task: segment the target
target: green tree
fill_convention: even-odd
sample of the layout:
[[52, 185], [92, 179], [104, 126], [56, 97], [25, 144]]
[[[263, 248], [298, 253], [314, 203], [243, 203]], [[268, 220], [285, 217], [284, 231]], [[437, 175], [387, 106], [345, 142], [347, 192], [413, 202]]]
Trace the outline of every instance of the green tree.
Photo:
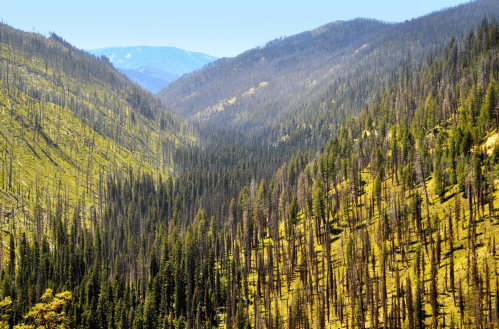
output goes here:
[[324, 221], [325, 217], [325, 204], [323, 192], [323, 187], [322, 176], [320, 175], [319, 174], [316, 180], [313, 195], [313, 210], [316, 220]]
[[71, 300], [72, 296], [71, 292], [66, 291], [53, 296], [53, 290], [48, 288], [41, 298], [43, 302], [37, 304], [24, 316], [26, 324], [14, 326], [15, 329], [19, 329], [30, 328], [28, 329], [43, 328], [49, 329], [56, 328], [61, 329], [68, 328], [71, 321], [66, 315], [64, 311], [60, 312], [64, 305]]
[[239, 302], [238, 309], [237, 309], [235, 318], [234, 323], [234, 328], [237, 329], [245, 329], [247, 320], [245, 307], [243, 302]]
[[494, 116], [494, 110], [497, 104], [497, 101], [495, 91], [495, 81], [493, 80], [492, 79], [488, 86], [486, 93], [484, 102], [482, 103], [481, 114], [481, 119], [484, 121], [480, 123], [483, 125], [487, 125], [487, 124]]
[[420, 329], [424, 328], [425, 311], [424, 310], [423, 298], [421, 290], [421, 285], [419, 279], [415, 282], [416, 289], [414, 297], [414, 314], [415, 328]]
[[434, 179], [434, 194], [440, 198], [440, 202], [443, 202], [443, 198], [445, 193], [444, 178], [442, 159], [441, 152], [437, 151], [435, 162]]
[[175, 292], [174, 296], [175, 310], [175, 314], [177, 318], [185, 314], [187, 305], [186, 304], [186, 276], [183, 263], [176, 265], [175, 276]]

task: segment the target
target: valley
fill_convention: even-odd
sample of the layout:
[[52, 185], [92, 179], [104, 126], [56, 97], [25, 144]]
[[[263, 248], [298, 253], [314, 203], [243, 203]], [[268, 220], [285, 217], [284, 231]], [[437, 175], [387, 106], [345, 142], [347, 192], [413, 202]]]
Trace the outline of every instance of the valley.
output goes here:
[[480, 0], [445, 9], [404, 23], [388, 23], [364, 18], [330, 23], [308, 32], [276, 40], [235, 57], [219, 59], [173, 81], [155, 95], [135, 82], [108, 57], [80, 50], [53, 32], [49, 37], [0, 24], [0, 326], [4, 328], [278, 328], [495, 328], [499, 326], [498, 238], [499, 230], [499, 48], [498, 3], [490, 0]]

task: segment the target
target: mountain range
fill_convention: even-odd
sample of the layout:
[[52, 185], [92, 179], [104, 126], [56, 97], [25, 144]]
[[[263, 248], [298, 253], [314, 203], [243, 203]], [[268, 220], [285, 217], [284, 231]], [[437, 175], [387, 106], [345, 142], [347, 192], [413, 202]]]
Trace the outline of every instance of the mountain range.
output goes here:
[[358, 114], [364, 105], [372, 101], [378, 88], [388, 86], [395, 76], [403, 74], [401, 67], [417, 67], [423, 65], [429, 56], [438, 55], [442, 44], [450, 41], [451, 37], [467, 34], [483, 17], [499, 15], [499, 2], [495, 0], [483, 0], [470, 2], [431, 13], [427, 15], [400, 23], [387, 23], [371, 19], [360, 18], [347, 21], [339, 21], [326, 24], [316, 29], [285, 38], [280, 38], [270, 41], [264, 46], [249, 50], [233, 58], [222, 58], [211, 63], [201, 70], [185, 75], [162, 89], [157, 95], [176, 112], [194, 122], [201, 122], [218, 127], [231, 127], [254, 136], [269, 135], [269, 129], [273, 131], [270, 143], [289, 137], [290, 132], [298, 135], [301, 140], [314, 139], [319, 144], [328, 139], [349, 116]]
[[497, 0], [474, 1], [396, 25], [369, 19], [334, 22], [289, 38], [280, 38], [233, 58], [222, 58], [174, 81], [156, 96], [132, 81], [123, 70], [131, 70], [138, 51], [123, 53], [131, 66], [119, 69], [112, 63], [124, 58], [80, 51], [55, 33], [47, 37], [0, 24], [0, 328], [109, 328], [114, 329], [241, 328], [371, 328], [416, 329], [431, 328], [499, 328], [499, 281], [497, 243], [499, 228], [499, 33]]
[[105, 55], [115, 67], [119, 69], [133, 80], [144, 88], [154, 93], [158, 92], [162, 88], [183, 75], [201, 68], [205, 65], [217, 59], [216, 57], [201, 53], [188, 51], [172, 47], [161, 47], [141, 46], [133, 47], [111, 47], [88, 50], [88, 52], [97, 56]]

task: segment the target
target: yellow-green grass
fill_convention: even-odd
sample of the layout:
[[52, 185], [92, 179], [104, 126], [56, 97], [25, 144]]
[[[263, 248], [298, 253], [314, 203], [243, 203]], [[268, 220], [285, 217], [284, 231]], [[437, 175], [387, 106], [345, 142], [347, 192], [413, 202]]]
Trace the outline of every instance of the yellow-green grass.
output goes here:
[[[442, 241], [441, 262], [437, 269], [438, 299], [440, 306], [439, 322], [443, 323], [443, 316], [448, 326], [452, 319], [457, 324], [461, 321], [457, 300], [459, 283], [462, 279], [463, 293], [467, 299], [473, 293], [467, 283], [467, 268], [472, 267], [468, 262], [468, 231], [469, 213], [466, 201], [456, 185], [447, 189], [442, 203], [433, 192], [433, 177], [429, 177], [425, 181], [429, 199], [430, 218], [438, 216], [441, 229], [447, 224], [449, 213], [452, 217], [454, 234], [454, 262], [456, 290], [455, 289], [456, 305], [450, 287], [450, 280], [448, 280], [448, 290], [445, 290], [445, 275], [449, 262], [449, 246], [443, 235], [444, 231], [440, 230]], [[493, 256], [489, 251], [489, 244], [498, 233], [498, 220], [489, 217], [489, 208], [486, 204], [485, 212], [478, 217], [476, 254], [479, 270], [483, 271], [485, 262], [488, 262], [491, 285], [491, 291], [495, 291], [496, 265], [497, 256]], [[406, 278], [410, 278], [414, 286], [415, 276], [413, 267], [416, 247], [418, 249], [417, 233], [411, 223], [411, 245], [406, 252], [406, 261], [402, 262], [402, 257], [396, 243], [395, 262], [387, 265], [388, 308], [391, 309], [391, 296], [396, 288], [394, 270], [398, 267], [401, 284], [406, 285]], [[277, 299], [281, 321], [289, 319], [288, 308], [293, 302], [293, 292], [302, 288], [298, 268], [293, 269], [292, 285], [287, 285], [284, 266], [281, 261], [279, 265], [282, 285], [282, 295], [272, 295], [272, 315], [276, 314], [275, 302]], [[332, 251], [333, 268], [338, 284], [345, 273], [344, 253], [347, 239], [353, 234], [345, 221], [340, 219], [340, 228], [344, 231], [335, 238], [333, 234]], [[250, 302], [248, 310], [253, 326], [257, 275], [256, 249], [260, 250], [267, 258], [267, 249], [262, 247], [274, 242], [267, 236], [252, 252], [252, 269], [248, 279]], [[381, 249], [375, 241], [379, 224], [379, 214], [375, 206], [374, 215], [369, 224], [366, 219], [362, 224], [366, 224], [376, 259], [376, 273], [369, 272], [371, 277], [381, 279], [380, 257]], [[322, 253], [325, 253], [325, 246], [320, 244], [314, 239], [316, 259], [318, 263], [319, 276], [319, 287], [325, 291], [325, 278], [322, 278]], [[425, 262], [424, 278], [425, 290], [430, 290], [431, 258], [431, 248], [427, 254], [425, 248], [421, 246], [421, 252]], [[345, 279], [338, 286], [338, 297], [342, 296], [350, 327], [352, 325], [351, 310], [345, 284]], [[300, 220], [295, 229], [308, 239], [309, 235], [308, 227], [313, 227], [311, 223], [312, 219], [301, 211]], [[389, 197], [393, 193], [402, 193], [402, 187], [389, 177], [382, 183]], [[367, 169], [362, 174], [362, 179], [368, 183], [364, 188], [367, 200], [371, 198], [374, 180]], [[326, 328], [346, 328], [346, 321], [341, 325], [335, 314], [331, 303], [329, 323], [326, 316]], [[312, 327], [317, 324], [318, 300], [316, 291], [314, 291], [314, 307], [309, 309], [309, 320]], [[458, 228], [454, 219], [456, 198], [461, 198], [461, 215], [464, 209], [465, 217], [461, 216]], [[422, 209], [423, 222], [428, 218], [425, 196], [422, 184], [417, 187], [423, 200]], [[284, 222], [279, 229], [282, 246], [281, 252], [287, 252]], [[432, 308], [425, 298], [426, 323], [430, 324]], [[499, 209], [499, 190], [494, 192], [494, 208]], [[405, 200], [408, 205], [411, 201], [412, 191], [406, 190]], [[364, 194], [359, 199], [359, 208], [364, 207]], [[261, 297], [261, 315], [266, 314]], [[346, 188], [348, 182], [344, 182], [337, 188], [342, 189]], [[298, 249], [298, 265], [300, 264], [302, 256]], [[360, 235], [356, 234], [357, 242], [361, 245]], [[382, 203], [384, 210], [388, 206], [384, 199]], [[276, 268], [274, 264], [274, 280], [277, 276]], [[433, 238], [436, 242], [437, 232], [433, 232]], [[383, 311], [379, 310], [381, 324]], [[368, 314], [366, 326], [370, 327]], [[277, 262], [277, 257], [274, 253], [274, 262]], [[392, 247], [387, 240], [387, 248]], [[313, 280], [315, 285], [315, 275], [311, 275]], [[262, 286], [262, 294], [266, 290]], [[338, 216], [343, 215], [343, 209]], [[413, 295], [416, 290], [413, 285]]]
[[[28, 59], [21, 51], [5, 44], [0, 44], [0, 64], [9, 68], [10, 81], [0, 80], [0, 205], [4, 211], [0, 218], [11, 230], [16, 226], [15, 236], [25, 231], [31, 237], [35, 232], [34, 216], [36, 206], [41, 210], [45, 233], [49, 228], [47, 220], [54, 211], [59, 198], [72, 209], [68, 212], [72, 218], [75, 208], [81, 209], [82, 218], [87, 218], [91, 207], [98, 209], [99, 195], [104, 199], [104, 191], [107, 175], [131, 170], [135, 172], [148, 173], [155, 177], [173, 175], [174, 169], [172, 155], [176, 148], [186, 144], [195, 144], [196, 140], [185, 121], [178, 120], [179, 125], [175, 131], [162, 130], [156, 122], [141, 115], [134, 111], [126, 101], [123, 92], [89, 75], [87, 82], [78, 81], [62, 72], [52, 73], [50, 66], [46, 68], [42, 59], [33, 56]], [[60, 106], [45, 100], [32, 98], [26, 92], [30, 87], [36, 88], [46, 95], [64, 96], [67, 105], [72, 101], [80, 102], [99, 115], [99, 119], [114, 127], [120, 127], [119, 136], [105, 136], [96, 132], [84, 117], [75, 113], [67, 106]], [[63, 52], [70, 51], [51, 39], [43, 39], [49, 46], [60, 47]], [[21, 77], [26, 87], [21, 90], [11, 81]], [[166, 153], [162, 146], [165, 142], [172, 148]], [[120, 107], [121, 113], [115, 113], [110, 105]], [[62, 86], [53, 83], [54, 77], [62, 81]], [[99, 194], [99, 182], [101, 182], [102, 193]]]

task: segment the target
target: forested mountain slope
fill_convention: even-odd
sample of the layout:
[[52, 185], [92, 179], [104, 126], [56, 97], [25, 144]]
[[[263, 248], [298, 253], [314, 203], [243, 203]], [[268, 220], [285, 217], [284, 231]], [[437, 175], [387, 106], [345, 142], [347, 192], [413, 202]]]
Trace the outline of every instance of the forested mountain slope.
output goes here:
[[[493, 328], [499, 325], [499, 277], [497, 273], [498, 201], [499, 148], [498, 144], [499, 90], [499, 28], [496, 22], [483, 20], [478, 28], [443, 45], [438, 56], [429, 56], [421, 67], [403, 67], [405, 74], [394, 79], [389, 87], [376, 92], [379, 96], [365, 107], [357, 118], [350, 118], [320, 151], [299, 152], [274, 172], [270, 169], [289, 155], [278, 145], [220, 145], [206, 151], [176, 151], [187, 170], [173, 181], [133, 170], [110, 173], [103, 185], [102, 211], [77, 216], [64, 200], [54, 209], [49, 232], [38, 239], [18, 238], [12, 233], [8, 239], [9, 251], [0, 279], [0, 297], [13, 299], [11, 309], [0, 304], [1, 321], [30, 324], [31, 317], [23, 317], [47, 288], [72, 291], [72, 298], [63, 308], [75, 328], [215, 328]], [[39, 213], [49, 213], [51, 208], [41, 204]]]
[[[270, 142], [275, 142], [294, 134], [299, 134], [301, 139], [309, 144], [319, 145], [327, 140], [349, 116], [358, 114], [365, 104], [374, 99], [376, 90], [388, 87], [395, 76], [403, 74], [405, 64], [422, 65], [429, 53], [437, 53], [442, 44], [449, 41], [453, 35], [468, 33], [485, 15], [499, 15], [499, 2], [492, 0], [483, 0], [471, 2], [430, 14], [413, 20], [395, 24], [388, 24], [374, 20], [362, 19], [327, 24], [315, 30], [284, 38], [273, 40], [263, 47], [250, 50], [234, 58], [223, 58], [207, 66], [203, 69], [181, 78], [160, 91], [161, 98], [179, 113], [193, 121], [205, 122], [220, 127], [236, 127], [251, 135], [268, 135]], [[268, 134], [269, 127], [273, 133]]]
[[164, 108], [159, 100], [136, 85], [110, 65], [106, 58], [101, 59], [73, 47], [53, 33], [49, 39], [37, 34], [23, 32], [2, 24], [0, 30], [0, 203], [2, 217], [12, 225], [19, 225], [13, 234], [24, 232], [30, 236], [36, 233], [39, 237], [50, 227], [41, 225], [42, 217], [50, 221], [52, 210], [48, 210], [64, 200], [67, 206], [75, 207], [75, 214], [86, 214], [103, 198], [103, 185], [108, 175], [113, 172], [139, 170], [155, 175], [172, 175], [175, 169], [173, 159], [177, 148], [196, 144], [191, 127]]

